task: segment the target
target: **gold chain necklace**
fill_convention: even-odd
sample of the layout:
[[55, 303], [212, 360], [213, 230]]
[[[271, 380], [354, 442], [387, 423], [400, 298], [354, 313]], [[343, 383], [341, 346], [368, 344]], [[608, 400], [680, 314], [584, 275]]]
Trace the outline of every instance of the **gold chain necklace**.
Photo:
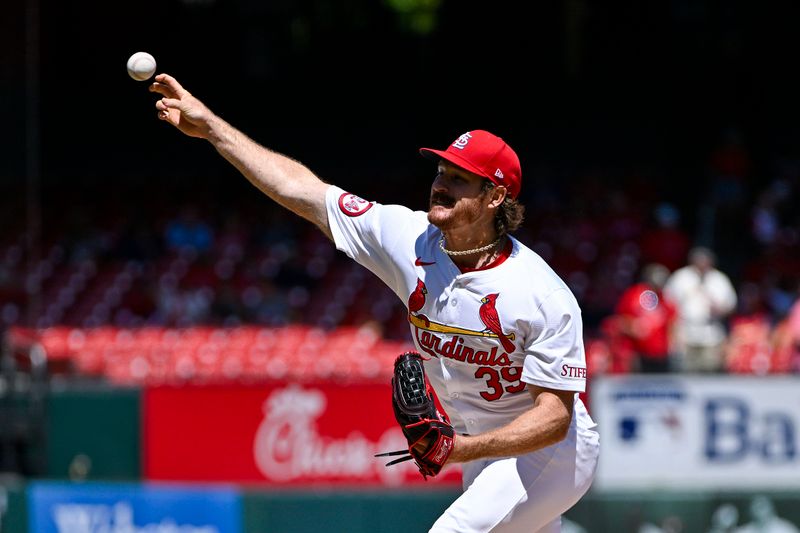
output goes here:
[[475, 249], [459, 251], [449, 250], [445, 248], [444, 243], [444, 237], [443, 234], [439, 241], [439, 246], [442, 251], [446, 254], [452, 256], [456, 256], [469, 255], [482, 252], [487, 251], [493, 248], [499, 244], [502, 238], [502, 235], [498, 237], [495, 241], [491, 243]]

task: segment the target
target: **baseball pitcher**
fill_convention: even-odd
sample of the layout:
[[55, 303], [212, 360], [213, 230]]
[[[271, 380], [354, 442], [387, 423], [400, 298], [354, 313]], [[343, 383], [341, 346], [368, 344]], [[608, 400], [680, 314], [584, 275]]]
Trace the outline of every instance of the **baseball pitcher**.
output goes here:
[[281, 205], [315, 224], [338, 248], [381, 279], [408, 309], [408, 320], [416, 351], [397, 358], [392, 388], [394, 413], [408, 440], [409, 450], [388, 451], [400, 460], [413, 459], [424, 476], [434, 476], [449, 464], [462, 463], [464, 491], [431, 527], [430, 532], [560, 532], [560, 516], [585, 494], [594, 479], [599, 450], [597, 428], [579, 397], [587, 385], [581, 311], [573, 293], [544, 260], [510, 234], [522, 223], [524, 208], [517, 200], [522, 183], [519, 157], [502, 138], [481, 129], [463, 133], [444, 150], [421, 148], [422, 155], [432, 160], [433, 174], [428, 212], [414, 211], [399, 205], [383, 205], [324, 182], [301, 163], [258, 144], [212, 112], [168, 74], [158, 74], [149, 89], [160, 97], [156, 100], [157, 117], [190, 136], [205, 139], [258, 189]]

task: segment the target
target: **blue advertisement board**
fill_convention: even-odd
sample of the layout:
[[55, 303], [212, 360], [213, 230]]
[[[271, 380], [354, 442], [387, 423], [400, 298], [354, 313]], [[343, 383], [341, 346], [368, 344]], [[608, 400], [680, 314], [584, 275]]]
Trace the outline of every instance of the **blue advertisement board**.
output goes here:
[[31, 532], [42, 533], [242, 533], [242, 506], [240, 494], [235, 488], [213, 486], [209, 487], [188, 486], [175, 484], [34, 482], [28, 488], [29, 524]]

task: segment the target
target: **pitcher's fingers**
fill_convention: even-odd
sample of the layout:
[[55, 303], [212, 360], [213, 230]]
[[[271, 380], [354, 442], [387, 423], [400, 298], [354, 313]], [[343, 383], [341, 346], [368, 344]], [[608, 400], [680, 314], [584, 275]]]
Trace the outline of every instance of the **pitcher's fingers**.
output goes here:
[[177, 109], [182, 110], [181, 106], [182, 102], [181, 100], [173, 98], [161, 98], [156, 104], [157, 109], [162, 110], [167, 110], [173, 108]]
[[173, 93], [177, 98], [181, 98], [189, 93], [181, 86], [175, 78], [167, 74], [163, 73], [156, 76], [155, 79], [156, 82], [166, 85]]
[[175, 92], [167, 85], [156, 81], [152, 83], [149, 87], [149, 91], [157, 93], [167, 97], [172, 97], [176, 96]]

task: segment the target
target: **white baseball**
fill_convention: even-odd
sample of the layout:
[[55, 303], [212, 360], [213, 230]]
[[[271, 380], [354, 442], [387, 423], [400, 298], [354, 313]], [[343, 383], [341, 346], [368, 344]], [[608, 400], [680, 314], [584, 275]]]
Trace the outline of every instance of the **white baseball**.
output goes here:
[[156, 67], [156, 62], [154, 57], [150, 53], [140, 51], [131, 55], [127, 62], [127, 71], [131, 78], [138, 81], [144, 81], [150, 78], [155, 73]]

